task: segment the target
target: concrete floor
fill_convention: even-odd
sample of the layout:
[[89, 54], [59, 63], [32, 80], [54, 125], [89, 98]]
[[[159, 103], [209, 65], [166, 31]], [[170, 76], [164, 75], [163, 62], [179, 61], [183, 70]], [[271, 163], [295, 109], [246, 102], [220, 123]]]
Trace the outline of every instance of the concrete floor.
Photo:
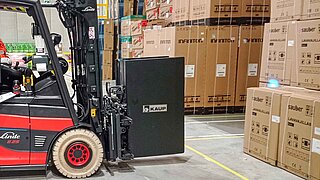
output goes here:
[[[101, 179], [120, 180], [124, 179], [137, 180], [160, 180], [164, 179], [173, 180], [229, 180], [245, 179], [260, 180], [279, 180], [286, 179], [295, 180], [301, 179], [285, 171], [262, 162], [250, 156], [246, 155], [242, 152], [243, 136], [244, 116], [240, 114], [234, 114], [232, 115], [191, 116], [185, 117], [186, 131], [186, 149], [184, 154], [161, 157], [157, 157], [138, 159], [128, 162], [131, 169], [126, 169], [115, 167], [110, 168], [114, 171], [114, 176], [111, 176], [109, 172], [103, 167], [100, 172], [90, 179]], [[1, 179], [61, 179], [63, 178], [50, 172], [46, 178], [42, 172], [25, 172], [17, 176], [7, 176], [0, 175]]]

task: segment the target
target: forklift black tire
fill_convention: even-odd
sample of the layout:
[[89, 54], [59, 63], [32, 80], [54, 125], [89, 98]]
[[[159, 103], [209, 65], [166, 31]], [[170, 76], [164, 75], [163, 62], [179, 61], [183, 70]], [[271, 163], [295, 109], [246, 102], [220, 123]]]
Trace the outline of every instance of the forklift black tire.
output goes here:
[[102, 163], [103, 159], [103, 148], [100, 140], [96, 134], [91, 131], [84, 129], [74, 129], [64, 133], [58, 138], [53, 147], [52, 153], [52, 157], [55, 167], [63, 176], [74, 179], [85, 178], [89, 177], [96, 173], [99, 169]]

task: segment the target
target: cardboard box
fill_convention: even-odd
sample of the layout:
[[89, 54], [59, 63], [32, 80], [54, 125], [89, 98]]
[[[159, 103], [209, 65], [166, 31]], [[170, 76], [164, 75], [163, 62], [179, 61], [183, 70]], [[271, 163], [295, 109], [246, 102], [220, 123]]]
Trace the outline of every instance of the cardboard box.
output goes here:
[[282, 111], [281, 116], [278, 157], [278, 166], [297, 175], [307, 179], [320, 179], [320, 135], [319, 131], [320, 123], [320, 109], [319, 92], [316, 96], [314, 92], [310, 94], [306, 93], [296, 93], [289, 95], [284, 95], [281, 103]]
[[107, 34], [112, 34], [114, 35], [115, 26], [114, 25], [114, 20], [112, 19], [105, 19], [104, 24], [104, 33]]
[[246, 109], [245, 123], [244, 138], [244, 152], [257, 158], [270, 164], [275, 166], [277, 164], [278, 154], [279, 130], [281, 118], [281, 100], [283, 95], [289, 93], [289, 92], [277, 90], [266, 88], [249, 88], [248, 93]]
[[142, 49], [133, 49], [132, 52], [132, 58], [139, 58], [144, 56], [143, 52], [145, 51]]
[[112, 34], [104, 34], [104, 50], [114, 50], [114, 35]]
[[119, 17], [130, 16], [134, 14], [134, 0], [124, 0], [123, 3], [123, 16], [119, 15], [121, 16]]
[[126, 37], [121, 37], [121, 54], [122, 58], [131, 58], [132, 56], [132, 37], [130, 36]]
[[173, 13], [172, 22], [175, 22], [188, 21], [190, 16], [190, 0], [174, 0], [173, 3]]
[[303, 5], [303, 1], [301, 0], [271, 0], [271, 22], [275, 22], [288, 21], [297, 20], [301, 19]]
[[144, 36], [142, 35], [135, 35], [137, 36], [132, 36], [132, 49], [143, 49], [144, 41]]
[[206, 43], [206, 26], [187, 26], [185, 27], [171, 27], [165, 28], [160, 31], [160, 54], [166, 56], [179, 56], [185, 58], [185, 108], [194, 108], [203, 107], [204, 104], [205, 72]]
[[159, 19], [159, 8], [156, 8], [146, 11], [146, 14], [147, 20], [152, 20]]
[[160, 6], [172, 6], [174, 1], [175, 0], [160, 0]]
[[131, 24], [131, 35], [134, 36], [143, 34], [143, 32], [147, 26], [148, 24], [149, 23], [145, 20], [140, 20], [138, 21], [133, 21]]
[[112, 65], [103, 65], [102, 68], [102, 79], [105, 80], [110, 80], [114, 79], [112, 77], [113, 72], [112, 71]]
[[241, 13], [241, 17], [270, 17], [270, 11], [271, 7], [270, 6], [271, 0], [242, 0]]
[[303, 20], [316, 19], [320, 18], [320, 1], [316, 0], [304, 0], [303, 3], [304, 3], [303, 6], [302, 18]]
[[113, 63], [113, 51], [105, 50], [103, 52], [103, 60], [102, 64], [103, 66], [108, 65], [112, 65]]
[[207, 30], [207, 39], [206, 56], [205, 85], [205, 96], [204, 105], [205, 107], [234, 106], [235, 94], [236, 73], [237, 59], [238, 46], [239, 30], [238, 26], [210, 26]]
[[146, 17], [147, 16], [139, 15], [131, 15], [133, 16], [128, 16], [121, 18], [121, 36], [129, 36], [133, 35], [131, 33], [132, 29], [132, 25], [134, 21], [140, 21], [145, 19]]
[[303, 21], [297, 22], [298, 26], [297, 59], [295, 71], [294, 70], [293, 74], [297, 74], [297, 78], [293, 77], [292, 81], [298, 82], [298, 86], [318, 90], [320, 90], [320, 54], [319, 50], [320, 42], [320, 20], [312, 20], [308, 21]]
[[145, 0], [146, 11], [148, 11], [155, 8], [159, 7], [159, 0]]
[[160, 6], [159, 11], [159, 19], [165, 19], [169, 21], [171, 21], [172, 17], [172, 14], [173, 10], [172, 6]]
[[259, 85], [260, 72], [260, 68], [262, 53], [263, 40], [264, 26], [240, 26], [240, 35], [239, 48], [238, 57], [237, 74], [236, 87], [235, 106], [246, 106], [246, 94], [247, 88], [254, 87], [258, 87]]
[[285, 85], [290, 85], [291, 81], [292, 69], [293, 63], [295, 60], [297, 42], [296, 41], [296, 28], [297, 24], [294, 20], [290, 22], [272, 23], [265, 24], [263, 49], [261, 67], [260, 82], [269, 82], [269, 80], [277, 80], [280, 84]]
[[157, 56], [161, 56], [160, 49], [160, 30], [158, 29], [149, 29], [144, 31], [144, 56], [147, 57]]
[[225, 1], [217, 0], [190, 0], [190, 20], [195, 20], [211, 18], [225, 18], [236, 17], [240, 17], [241, 11], [241, 1], [239, 0], [223, 0]]

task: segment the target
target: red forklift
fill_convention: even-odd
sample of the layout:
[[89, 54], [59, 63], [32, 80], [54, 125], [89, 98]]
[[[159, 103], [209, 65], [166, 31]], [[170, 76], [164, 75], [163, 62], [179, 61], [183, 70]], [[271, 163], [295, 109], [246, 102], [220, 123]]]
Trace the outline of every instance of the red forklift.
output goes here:
[[[41, 36], [47, 49], [40, 55], [24, 58], [25, 63], [33, 64], [28, 67], [20, 67], [18, 63], [14, 65], [0, 64], [0, 171], [46, 170], [53, 165], [63, 177], [74, 178], [84, 178], [89, 177], [96, 173], [104, 161], [125, 161], [137, 158], [184, 153], [184, 58], [155, 57], [134, 59], [121, 59], [116, 61], [117, 67], [116, 75], [117, 85], [113, 86], [107, 84], [103, 95], [101, 63], [99, 56], [97, 7], [96, 0], [59, 0], [53, 4], [42, 5], [38, 0], [0, 0], [0, 10], [23, 13], [33, 18], [32, 37]], [[72, 92], [68, 91], [67, 85], [64, 75], [68, 72], [69, 66], [66, 60], [57, 57], [55, 46], [61, 42], [61, 35], [54, 33], [50, 33], [43, 8], [54, 8], [58, 11], [60, 20], [66, 29], [70, 43], [71, 59]]]

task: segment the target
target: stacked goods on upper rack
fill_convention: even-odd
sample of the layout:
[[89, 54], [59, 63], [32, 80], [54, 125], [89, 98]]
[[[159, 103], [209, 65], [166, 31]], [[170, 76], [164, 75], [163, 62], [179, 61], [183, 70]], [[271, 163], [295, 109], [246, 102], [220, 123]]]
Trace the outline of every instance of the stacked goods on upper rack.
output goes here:
[[320, 90], [320, 56], [318, 51], [320, 35], [319, 34], [320, 18], [319, 20], [320, 14], [318, 11], [320, 8], [320, 2], [308, 1], [293, 1], [274, 1], [272, 5], [271, 23], [265, 25], [265, 39], [263, 49], [261, 77], [260, 81], [267, 84], [270, 80], [279, 82], [280, 85], [286, 85], [304, 87], [317, 90]]
[[111, 19], [106, 19], [104, 22], [104, 46], [103, 55], [102, 68], [103, 80], [112, 80], [113, 78], [113, 70], [112, 72], [113, 66], [113, 60], [115, 55], [114, 53], [115, 45], [114, 47], [115, 41], [114, 43], [115, 29], [115, 25], [113, 20]]
[[143, 43], [144, 35], [143, 31], [147, 25], [147, 23], [145, 19], [145, 16], [141, 15], [134, 15], [130, 16], [122, 17], [121, 22], [121, 38], [120, 36], [121, 42], [121, 50], [122, 58], [131, 58], [142, 57], [143, 55]]

